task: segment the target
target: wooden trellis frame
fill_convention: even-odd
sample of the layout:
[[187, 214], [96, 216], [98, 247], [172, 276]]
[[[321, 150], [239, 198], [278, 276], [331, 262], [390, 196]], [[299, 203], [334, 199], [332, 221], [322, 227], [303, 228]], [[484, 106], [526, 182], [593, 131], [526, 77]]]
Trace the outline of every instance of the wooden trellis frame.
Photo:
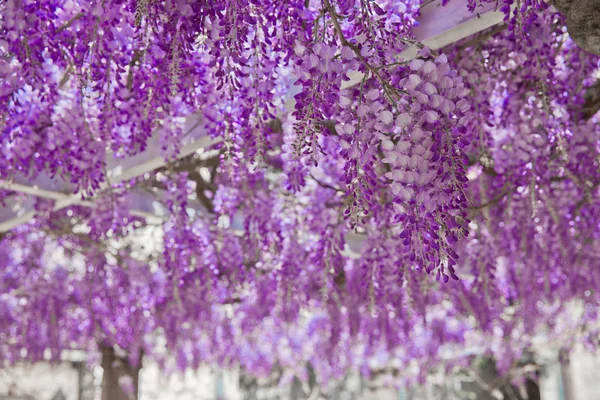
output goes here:
[[[442, 0], [435, 0], [422, 5], [419, 21], [420, 25], [414, 29], [417, 40], [432, 49], [438, 49], [458, 41], [502, 22], [505, 14], [495, 10], [496, 3], [487, 3], [477, 8], [475, 13], [468, 12], [466, 0], [451, 0], [447, 5], [442, 7]], [[6, 207], [0, 207], [0, 232], [5, 232], [32, 219], [35, 215], [33, 208], [33, 198], [38, 197], [55, 200], [55, 211], [73, 205], [94, 206], [94, 199], [82, 200], [80, 194], [73, 194], [74, 186], [68, 183], [45, 176], [40, 176], [33, 180], [18, 176], [9, 181], [0, 181], [0, 188], [20, 192], [28, 196], [25, 201], [18, 202], [13, 198], [5, 199]], [[107, 166], [109, 183], [116, 183], [137, 177], [163, 167], [167, 163], [161, 154], [160, 133], [155, 132], [144, 151], [132, 157], [124, 159], [110, 157]], [[178, 156], [183, 158], [216, 144], [221, 140], [205, 135], [199, 114], [188, 117], [185, 130], [187, 133]], [[133, 205], [132, 214], [140, 216], [150, 216], [155, 215], [156, 198], [152, 193], [133, 190], [130, 195], [129, 203]], [[350, 74], [350, 80], [343, 86], [348, 87], [359, 83], [363, 77], [359, 71]], [[409, 48], [400, 55], [408, 61], [416, 56], [418, 48]], [[289, 110], [294, 109], [293, 97], [291, 93], [285, 107]]]

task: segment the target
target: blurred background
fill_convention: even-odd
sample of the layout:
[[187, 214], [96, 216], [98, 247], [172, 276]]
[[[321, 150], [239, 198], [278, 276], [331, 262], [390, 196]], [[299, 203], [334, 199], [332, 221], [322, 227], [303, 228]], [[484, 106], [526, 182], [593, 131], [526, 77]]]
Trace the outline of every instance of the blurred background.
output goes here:
[[[493, 360], [474, 353], [471, 366], [447, 375], [443, 371], [429, 375], [423, 385], [408, 388], [394, 387], [393, 371], [373, 371], [368, 380], [357, 373], [348, 375], [343, 379], [332, 382], [326, 387], [315, 387], [314, 370], [306, 383], [294, 378], [286, 380], [276, 369], [270, 377], [254, 377], [234, 368], [228, 370], [207, 366], [195, 371], [190, 370], [183, 373], [163, 374], [156, 364], [146, 361], [140, 371], [140, 400], [298, 400], [302, 399], [375, 400], [440, 400], [444, 399], [503, 400], [589, 400], [600, 399], [600, 357], [587, 351], [581, 346], [576, 346], [568, 356], [551, 351], [538, 351], [536, 355], [529, 354], [505, 376], [499, 378]], [[0, 370], [0, 400], [100, 400], [103, 369], [99, 366], [89, 366], [84, 361], [84, 354], [69, 353], [60, 363], [41, 362], [33, 364], [24, 364]]]

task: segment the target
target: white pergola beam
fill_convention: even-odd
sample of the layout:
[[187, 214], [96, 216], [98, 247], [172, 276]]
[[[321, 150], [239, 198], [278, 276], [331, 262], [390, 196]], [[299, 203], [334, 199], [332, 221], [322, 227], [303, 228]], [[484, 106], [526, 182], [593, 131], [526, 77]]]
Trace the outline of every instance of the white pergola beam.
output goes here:
[[[21, 199], [11, 197], [5, 200], [6, 207], [0, 207], [0, 232], [6, 232], [34, 218], [36, 214], [33, 202], [34, 196]], [[124, 201], [131, 206], [129, 213], [134, 216], [145, 218], [162, 218], [166, 212], [160, 201], [164, 196], [164, 190], [153, 194], [135, 188], [128, 192]], [[53, 210], [58, 210], [68, 206], [77, 205], [89, 207], [93, 207], [96, 202], [78, 198], [74, 200], [71, 196], [66, 196], [56, 199], [60, 193], [48, 197], [56, 200]]]
[[[74, 193], [75, 188], [73, 184], [42, 175], [28, 183], [26, 177], [18, 177], [12, 181], [0, 181], [0, 188], [19, 192], [56, 201], [54, 211], [74, 205], [93, 206], [93, 199], [83, 201], [81, 193]], [[125, 159], [111, 157], [107, 163], [108, 170], [107, 174], [108, 181], [113, 184], [134, 178], [155, 170], [165, 165], [166, 161], [162, 154], [160, 140], [160, 132], [156, 131], [149, 140], [146, 149], [137, 155]], [[183, 158], [211, 145], [220, 142], [206, 135], [199, 114], [188, 117], [185, 123], [181, 149], [178, 154], [178, 158]], [[31, 204], [27, 207], [15, 210], [5, 206], [0, 215], [0, 232], [7, 231], [34, 218], [35, 212]], [[131, 214], [141, 216], [148, 216], [153, 215], [146, 210], [135, 205]], [[105, 181], [100, 186], [99, 191], [109, 190], [109, 183]], [[138, 201], [142, 201], [140, 195], [136, 194]], [[145, 195], [152, 199], [152, 194]]]
[[[413, 31], [418, 42], [431, 49], [436, 50], [457, 42], [465, 38], [501, 23], [504, 18], [504, 13], [495, 10], [496, 3], [485, 3], [479, 6], [473, 13], [469, 11], [465, 0], [450, 0], [444, 7], [441, 0], [435, 0], [421, 6], [420, 15], [418, 19], [419, 25], [414, 27]], [[359, 84], [365, 75], [359, 71], [354, 71], [349, 74], [350, 80], [342, 83], [342, 89]], [[401, 52], [398, 56], [406, 61], [414, 60], [420, 47], [412, 46]]]

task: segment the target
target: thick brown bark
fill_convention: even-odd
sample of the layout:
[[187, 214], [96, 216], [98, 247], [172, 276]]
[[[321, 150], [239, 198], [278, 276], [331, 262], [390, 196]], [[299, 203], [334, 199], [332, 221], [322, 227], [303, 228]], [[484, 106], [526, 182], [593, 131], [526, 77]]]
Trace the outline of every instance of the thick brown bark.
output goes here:
[[569, 35], [582, 49], [594, 54], [600, 54], [600, 2], [597, 0], [550, 0], [550, 3], [555, 6], [558, 11], [565, 16]]
[[[114, 348], [110, 346], [101, 346], [102, 358], [103, 377], [102, 382], [102, 400], [136, 400], [138, 397], [140, 365], [136, 366], [131, 365], [126, 358], [118, 357], [115, 352]], [[119, 379], [128, 376], [133, 384], [130, 392], [120, 384]]]

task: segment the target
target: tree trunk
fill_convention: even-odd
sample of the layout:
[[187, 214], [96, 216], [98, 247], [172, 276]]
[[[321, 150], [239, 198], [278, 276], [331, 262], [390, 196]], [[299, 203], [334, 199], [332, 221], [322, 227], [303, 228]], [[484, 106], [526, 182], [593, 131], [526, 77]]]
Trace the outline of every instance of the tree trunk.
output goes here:
[[109, 346], [101, 346], [103, 375], [102, 384], [102, 400], [135, 400], [138, 398], [139, 380], [139, 372], [142, 365], [132, 366], [126, 358], [118, 357], [115, 352], [114, 348]]
[[562, 398], [565, 400], [574, 400], [575, 396], [570, 365], [570, 356], [567, 350], [561, 350], [559, 353], [559, 357], [561, 377], [563, 396]]

